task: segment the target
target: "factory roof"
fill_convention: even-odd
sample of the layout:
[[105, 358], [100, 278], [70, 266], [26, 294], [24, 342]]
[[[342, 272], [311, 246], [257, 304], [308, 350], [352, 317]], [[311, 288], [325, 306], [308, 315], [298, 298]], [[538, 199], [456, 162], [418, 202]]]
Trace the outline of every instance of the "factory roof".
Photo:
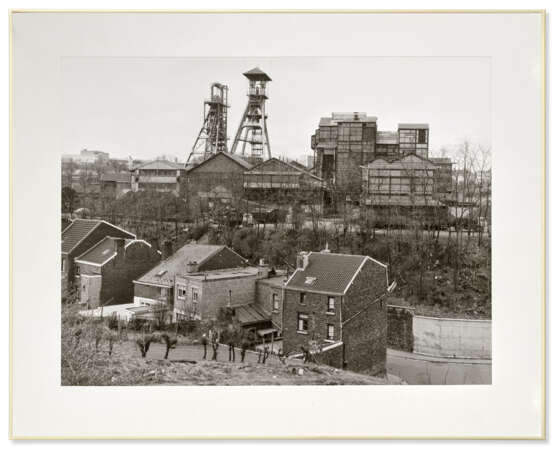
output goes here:
[[242, 74], [244, 75], [244, 76], [250, 79], [254, 80], [271, 81], [271, 78], [264, 72], [258, 67], [256, 67]]
[[398, 125], [398, 129], [429, 129], [429, 125], [425, 123], [399, 123]]
[[148, 161], [134, 167], [133, 166], [133, 170], [140, 169], [150, 169], [154, 170], [161, 169], [181, 169], [185, 168], [185, 164], [164, 160], [154, 160], [152, 161]]
[[319, 126], [336, 126], [340, 122], [358, 122], [373, 123], [377, 122], [377, 117], [373, 116], [369, 116], [364, 112], [333, 112], [331, 117], [322, 117], [320, 120]]
[[236, 163], [245, 169], [249, 170], [254, 166], [241, 157], [235, 154], [225, 151], [220, 151], [213, 154], [197, 164], [192, 166], [188, 167], [187, 171], [190, 172], [207, 163], [215, 158], [220, 157], [226, 157], [232, 161]]

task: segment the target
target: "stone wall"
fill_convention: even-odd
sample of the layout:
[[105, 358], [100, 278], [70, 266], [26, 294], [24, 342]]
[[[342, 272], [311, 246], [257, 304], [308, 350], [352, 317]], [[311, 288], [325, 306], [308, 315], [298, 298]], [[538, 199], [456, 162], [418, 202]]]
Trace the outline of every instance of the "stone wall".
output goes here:
[[413, 321], [414, 345], [414, 352], [436, 356], [447, 357], [468, 358], [491, 359], [491, 320], [474, 320], [439, 318], [419, 316], [414, 316]]
[[387, 347], [407, 352], [413, 352], [414, 341], [413, 332], [413, 321], [414, 309], [407, 307], [388, 305], [387, 314], [387, 322], [388, 326], [387, 337]]

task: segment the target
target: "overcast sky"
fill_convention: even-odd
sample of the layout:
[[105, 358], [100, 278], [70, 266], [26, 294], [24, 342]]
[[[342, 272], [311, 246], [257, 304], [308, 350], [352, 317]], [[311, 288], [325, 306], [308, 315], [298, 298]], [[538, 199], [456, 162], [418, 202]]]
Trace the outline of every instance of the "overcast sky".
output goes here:
[[228, 85], [230, 103], [228, 133], [231, 143], [247, 101], [246, 95], [247, 81], [241, 74], [257, 65], [274, 80], [269, 84], [268, 127], [273, 156], [284, 155], [295, 158], [311, 153], [310, 138], [317, 126], [320, 117], [336, 112], [360, 111], [378, 117], [378, 130], [396, 130], [398, 122], [430, 123], [430, 149], [435, 152], [467, 139], [489, 147], [491, 136], [491, 107], [490, 62], [488, 58], [339, 58], [303, 58], [214, 59], [134, 58], [63, 58], [62, 63], [62, 154], [77, 154], [82, 148], [97, 149], [109, 152], [112, 157], [147, 159], [163, 155], [172, 155], [182, 160], [186, 159], [202, 124], [204, 99], [209, 97], [209, 84], [217, 81]]

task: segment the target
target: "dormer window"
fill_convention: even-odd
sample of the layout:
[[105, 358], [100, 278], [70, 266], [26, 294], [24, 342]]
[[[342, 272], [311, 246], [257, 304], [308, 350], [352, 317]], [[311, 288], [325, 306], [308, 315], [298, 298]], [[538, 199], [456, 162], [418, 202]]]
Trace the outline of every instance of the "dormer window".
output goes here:
[[314, 283], [317, 278], [315, 277], [307, 277], [305, 281], [305, 284], [310, 285], [312, 285]]

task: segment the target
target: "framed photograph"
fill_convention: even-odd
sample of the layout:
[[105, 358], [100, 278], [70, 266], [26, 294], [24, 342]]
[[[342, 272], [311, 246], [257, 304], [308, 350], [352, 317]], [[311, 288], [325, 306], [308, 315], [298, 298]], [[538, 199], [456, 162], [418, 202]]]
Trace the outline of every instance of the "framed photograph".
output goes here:
[[545, 11], [241, 11], [98, 11], [10, 11], [11, 117], [11, 328], [10, 434], [13, 439], [114, 438], [147, 439], [242, 438], [396, 438], [543, 439], [545, 432]]

